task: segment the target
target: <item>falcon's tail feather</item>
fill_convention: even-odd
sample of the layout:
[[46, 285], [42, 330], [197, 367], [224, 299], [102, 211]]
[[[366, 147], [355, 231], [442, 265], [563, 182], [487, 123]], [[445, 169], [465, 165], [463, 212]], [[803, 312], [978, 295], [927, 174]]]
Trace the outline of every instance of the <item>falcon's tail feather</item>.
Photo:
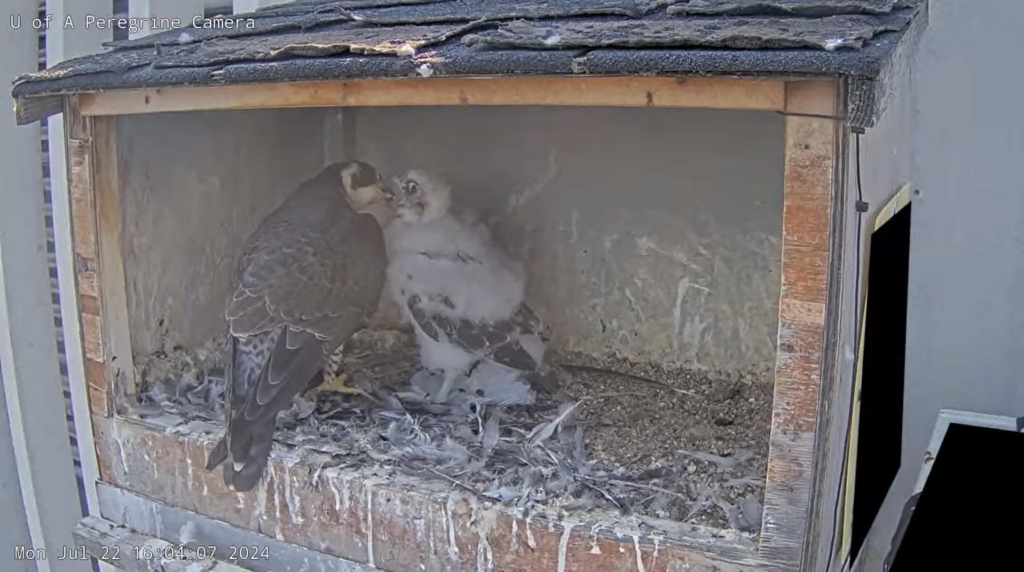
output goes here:
[[228, 361], [226, 400], [229, 404], [225, 435], [210, 452], [207, 463], [207, 471], [223, 463], [224, 483], [238, 491], [251, 490], [261, 479], [269, 460], [278, 413], [289, 406], [295, 396], [321, 378], [318, 374], [323, 366], [323, 344], [313, 335], [283, 327], [279, 331], [266, 333], [265, 346], [256, 348], [242, 345], [233, 337], [229, 344], [230, 357]]
[[243, 492], [251, 490], [256, 486], [263, 475], [268, 463], [273, 441], [275, 422], [272, 420], [261, 427], [253, 428], [251, 435], [244, 447], [241, 447], [245, 455], [232, 458], [223, 465], [224, 482], [236, 491]]
[[209, 472], [222, 463], [227, 459], [228, 455], [227, 437], [225, 436], [220, 439], [209, 453], [205, 469]]
[[211, 471], [227, 459], [229, 452], [227, 430], [230, 426], [234, 395], [234, 364], [237, 339], [228, 331], [224, 358], [225, 370], [224, 374], [225, 384], [224, 400], [225, 404], [225, 433], [210, 452], [205, 467], [207, 471]]

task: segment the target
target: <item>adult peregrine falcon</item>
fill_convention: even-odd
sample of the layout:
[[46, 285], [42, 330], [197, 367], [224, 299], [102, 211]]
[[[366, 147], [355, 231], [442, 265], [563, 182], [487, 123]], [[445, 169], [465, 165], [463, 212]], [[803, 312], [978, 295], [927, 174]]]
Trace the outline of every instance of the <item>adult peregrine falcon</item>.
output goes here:
[[416, 331], [422, 365], [426, 368], [444, 372], [444, 383], [433, 399], [439, 402], [446, 401], [456, 381], [465, 376], [483, 359], [523, 373], [527, 382], [551, 394], [557, 391], [557, 382], [544, 362], [545, 347], [548, 337], [546, 328], [524, 300], [525, 273], [521, 265], [507, 258], [492, 240], [489, 232], [482, 226], [464, 224], [449, 214], [450, 190], [446, 183], [428, 173], [414, 170], [394, 180], [397, 217], [388, 228], [390, 251], [388, 278], [391, 294]]
[[[226, 377], [226, 434], [208, 456], [207, 471], [223, 463], [224, 483], [238, 491], [251, 490], [260, 479], [267, 465], [278, 413], [290, 406], [296, 394], [325, 382], [344, 384], [345, 374], [341, 372], [341, 345], [354, 333], [365, 326], [369, 316], [377, 307], [385, 280], [387, 260], [383, 230], [393, 216], [392, 195], [377, 170], [362, 161], [333, 164], [302, 185], [260, 223], [248, 239], [242, 253], [225, 314], [229, 326]], [[358, 392], [355, 388], [341, 386], [341, 391]]]

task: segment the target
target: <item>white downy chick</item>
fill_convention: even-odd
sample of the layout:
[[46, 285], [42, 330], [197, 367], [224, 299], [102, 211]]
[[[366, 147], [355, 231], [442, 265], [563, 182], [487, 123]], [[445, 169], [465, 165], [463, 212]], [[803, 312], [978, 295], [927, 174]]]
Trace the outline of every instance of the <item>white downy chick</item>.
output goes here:
[[406, 318], [415, 328], [423, 367], [441, 371], [444, 377], [442, 387], [433, 398], [437, 403], [446, 401], [453, 386], [483, 360], [521, 372], [531, 384], [550, 393], [557, 391], [556, 383], [544, 363], [546, 337], [544, 325], [524, 301], [525, 273], [521, 265], [508, 258], [492, 240], [488, 229], [477, 224], [464, 224], [449, 213], [451, 189], [442, 179], [423, 171], [413, 170], [394, 180], [398, 217], [388, 229], [390, 246], [388, 276], [391, 293]]

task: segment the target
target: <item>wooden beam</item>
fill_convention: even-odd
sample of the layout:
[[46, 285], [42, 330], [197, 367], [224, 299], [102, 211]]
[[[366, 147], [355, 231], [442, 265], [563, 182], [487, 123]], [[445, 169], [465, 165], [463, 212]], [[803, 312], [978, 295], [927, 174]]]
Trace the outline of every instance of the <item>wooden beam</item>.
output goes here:
[[[858, 283], [856, 242], [858, 218], [854, 203], [856, 196], [849, 189], [849, 124], [836, 121], [835, 126], [835, 149], [832, 221], [826, 317], [819, 413], [815, 439], [815, 462], [808, 527], [805, 537], [802, 569], [813, 570], [823, 569], [828, 565], [835, 545], [841, 491], [838, 484], [843, 478], [845, 446], [853, 378]], [[847, 82], [840, 82], [836, 91], [836, 115], [848, 116]]]
[[116, 119], [112, 117], [91, 118], [92, 134], [94, 189], [98, 237], [99, 277], [99, 294], [101, 299], [103, 344], [105, 348], [106, 384], [116, 399], [123, 394], [135, 395], [136, 385], [134, 362], [131, 344], [125, 270], [123, 258], [122, 237], [123, 219], [121, 209], [121, 192], [119, 176], [119, 151], [116, 141]]
[[100, 291], [98, 281], [99, 258], [97, 244], [96, 214], [93, 176], [92, 122], [80, 114], [77, 97], [70, 96], [64, 112], [66, 140], [66, 155], [71, 243], [76, 288], [65, 293], [75, 292], [78, 309], [77, 316], [84, 377], [87, 389], [89, 408], [92, 412], [102, 415], [110, 415], [110, 399], [104, 364], [105, 360], [101, 322]]
[[26, 98], [18, 98], [15, 102], [15, 117], [18, 125], [28, 125], [41, 120], [45, 119], [62, 112], [64, 104], [64, 96], [46, 96]]
[[838, 115], [837, 83], [829, 80], [791, 82], [787, 85], [786, 102], [786, 125], [782, 259], [782, 287], [780, 297], [776, 373], [760, 551], [761, 556], [788, 569], [801, 569], [813, 500], [817, 433], [819, 429], [821, 392], [826, 354], [827, 315], [836, 298], [829, 291], [833, 249], [833, 211], [837, 188], [837, 145], [841, 124], [830, 118]]
[[[60, 374], [47, 257], [39, 126], [16, 126], [13, 113], [0, 114], [0, 154], [3, 176], [0, 180], [0, 371], [17, 481], [14, 489], [12, 515], [21, 516], [17, 504], [23, 505], [30, 548], [56, 553], [72, 543], [71, 529], [82, 515], [74, 468]], [[38, 67], [38, 36], [29, 29], [0, 34], [0, 78], [10, 83], [18, 73]], [[38, 560], [32, 563], [41, 572], [89, 572], [89, 562]], [[38, 14], [37, 0], [16, 0], [7, 3], [10, 12], [30, 23]], [[12, 532], [8, 547], [18, 535]]]
[[72, 227], [84, 366], [91, 410], [101, 415], [110, 415], [115, 409], [114, 397], [135, 393], [135, 377], [128, 322], [127, 298], [121, 240], [120, 186], [118, 176], [115, 117], [84, 117], [79, 113], [76, 99], [72, 97], [66, 110]]
[[252, 572], [312, 571], [323, 572], [374, 572], [371, 568], [317, 551], [281, 541], [209, 518], [198, 513], [170, 506], [110, 485], [100, 485], [99, 490], [104, 518], [119, 525], [127, 527], [142, 535], [161, 538], [174, 544], [183, 545], [220, 559], [238, 560], [239, 547], [257, 548], [257, 557], [238, 562]]
[[785, 83], [781, 81], [716, 78], [612, 77], [517, 77], [501, 76], [486, 78], [424, 78], [253, 84], [210, 87], [182, 87], [136, 90], [120, 90], [80, 94], [82, 114], [89, 116], [184, 111], [319, 107], [376, 106], [540, 106], [587, 106], [724, 109], [782, 111], [785, 103]]
[[156, 568], [164, 572], [247, 572], [246, 569], [210, 556], [204, 548], [201, 552], [168, 542], [159, 538], [145, 535], [103, 519], [89, 516], [85, 518], [76, 525], [73, 534], [77, 542], [73, 557], [91, 557], [127, 572], [150, 572]]
[[118, 417], [95, 417], [98, 451], [104, 482], [168, 505], [195, 512], [217, 521], [385, 571], [466, 572], [484, 569], [512, 572], [538, 572], [554, 570], [600, 570], [610, 572], [671, 572], [679, 570], [715, 570], [719, 572], [782, 572], [756, 558], [754, 540], [742, 534], [708, 530], [688, 525], [677, 527], [689, 536], [677, 538], [650, 534], [618, 521], [605, 523], [549, 521], [536, 514], [527, 520], [511, 511], [452, 489], [446, 482], [418, 482], [415, 486], [396, 477], [307, 463], [273, 453], [264, 479], [252, 492], [236, 493], [225, 488], [220, 470], [207, 472], [203, 468], [212, 441], [192, 435], [175, 435], [165, 427], [150, 427]]

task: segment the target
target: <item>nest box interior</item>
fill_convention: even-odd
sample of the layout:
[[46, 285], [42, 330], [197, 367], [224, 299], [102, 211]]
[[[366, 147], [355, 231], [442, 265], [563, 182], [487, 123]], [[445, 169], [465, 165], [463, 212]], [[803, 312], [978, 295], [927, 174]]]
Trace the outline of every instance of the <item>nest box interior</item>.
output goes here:
[[[117, 406], [122, 415], [165, 424], [208, 441], [218, 437], [222, 420], [224, 311], [237, 256], [247, 236], [288, 194], [330, 162], [351, 158], [367, 160], [389, 177], [417, 167], [439, 173], [453, 186], [453, 210], [468, 211], [490, 226], [502, 248], [528, 268], [527, 299], [553, 331], [549, 359], [568, 371], [568, 403], [537, 403], [498, 412], [503, 457], [480, 454], [480, 411], [454, 416], [433, 415], [414, 404], [374, 404], [363, 399], [311, 391], [280, 417], [279, 443], [318, 469], [338, 467], [397, 477], [416, 486], [472, 491], [513, 509], [550, 512], [564, 519], [639, 519], [670, 536], [686, 535], [686, 525], [731, 531], [754, 541], [761, 523], [778, 327], [783, 200], [784, 118], [775, 113], [719, 110], [543, 107], [397, 108], [191, 112], [123, 116], [115, 118], [122, 253], [131, 348], [138, 385]], [[408, 382], [417, 367], [415, 352], [385, 293], [374, 328], [354, 340], [347, 369], [358, 385], [385, 394]], [[402, 431], [423, 431], [441, 453], [435, 460], [397, 451]], [[577, 404], [546, 443], [530, 442], [525, 435]]]

